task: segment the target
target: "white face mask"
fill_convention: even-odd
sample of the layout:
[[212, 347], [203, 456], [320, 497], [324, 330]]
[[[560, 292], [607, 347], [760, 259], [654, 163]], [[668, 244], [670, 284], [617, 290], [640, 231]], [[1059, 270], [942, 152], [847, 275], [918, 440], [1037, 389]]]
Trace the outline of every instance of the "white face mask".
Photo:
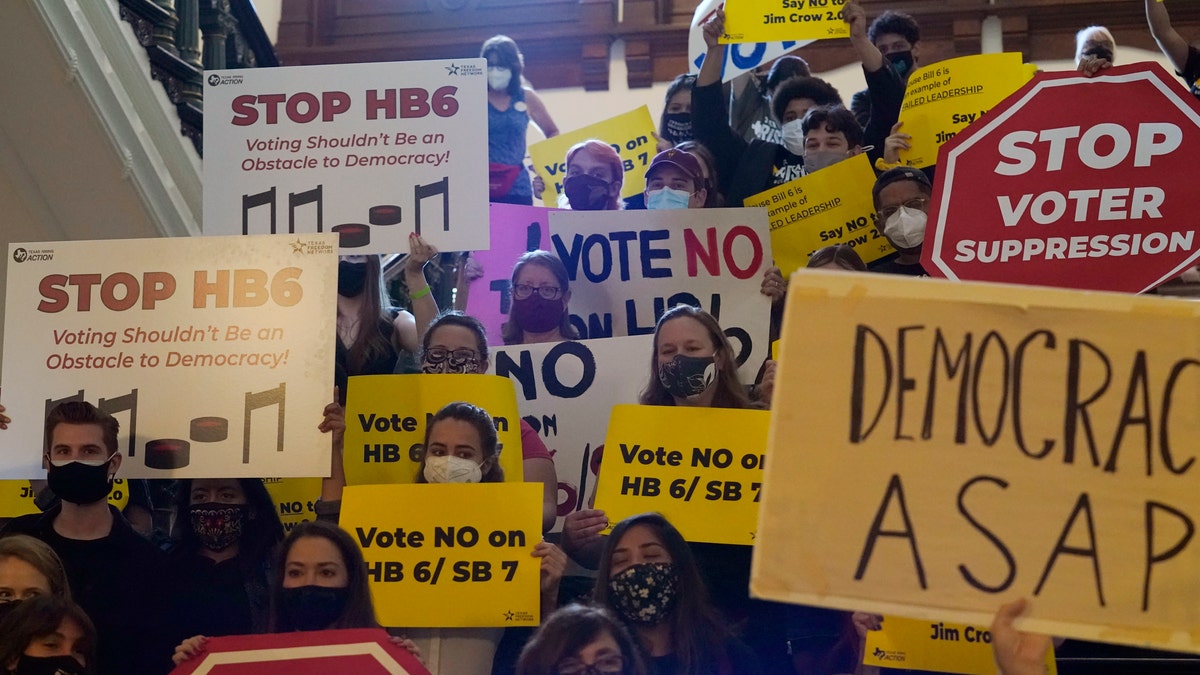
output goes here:
[[479, 483], [482, 479], [482, 473], [481, 466], [470, 460], [449, 455], [427, 457], [423, 474], [428, 483]]
[[502, 67], [487, 67], [487, 74], [488, 84], [491, 89], [499, 91], [506, 89], [511, 81], [512, 73], [511, 69]]
[[898, 248], [905, 249], [912, 249], [920, 246], [923, 242], [927, 221], [927, 214], [921, 210], [900, 206], [895, 213], [890, 216], [885, 223], [884, 236]]
[[805, 135], [802, 129], [802, 119], [795, 119], [781, 126], [783, 146], [795, 155], [805, 155]]

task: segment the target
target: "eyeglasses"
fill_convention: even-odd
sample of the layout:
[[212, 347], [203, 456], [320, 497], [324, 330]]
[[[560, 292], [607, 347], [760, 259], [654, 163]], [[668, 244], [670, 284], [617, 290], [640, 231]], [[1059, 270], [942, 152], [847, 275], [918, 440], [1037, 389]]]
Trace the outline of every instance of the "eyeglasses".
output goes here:
[[884, 207], [878, 211], [878, 217], [880, 221], [885, 221], [897, 212], [901, 206], [911, 209], [924, 211], [930, 200], [926, 197], [918, 197], [905, 201], [899, 205]]
[[602, 655], [595, 663], [589, 665], [576, 658], [565, 659], [557, 664], [554, 671], [556, 675], [619, 675], [624, 672], [624, 661], [622, 656], [617, 654]]
[[516, 299], [522, 300], [530, 297], [536, 291], [543, 299], [550, 300], [558, 299], [563, 292], [560, 288], [553, 286], [542, 286], [536, 287], [526, 284], [517, 284], [512, 287], [513, 295]]
[[468, 348], [462, 348], [453, 350], [449, 350], [442, 347], [432, 347], [425, 352], [424, 359], [432, 363], [440, 363], [448, 359], [452, 365], [459, 366], [472, 361], [477, 361], [478, 357], [476, 351]]

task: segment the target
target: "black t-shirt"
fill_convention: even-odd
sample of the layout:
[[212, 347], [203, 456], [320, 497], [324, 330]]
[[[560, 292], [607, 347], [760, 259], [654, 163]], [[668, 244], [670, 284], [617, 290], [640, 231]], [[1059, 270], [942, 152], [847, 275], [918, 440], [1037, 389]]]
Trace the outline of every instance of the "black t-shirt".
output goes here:
[[777, 145], [775, 156], [772, 166], [771, 186], [778, 186], [805, 175], [803, 157], [793, 154], [784, 145]]
[[[763, 672], [754, 652], [737, 639], [730, 639], [722, 647], [725, 656], [723, 660], [713, 660], [707, 663], [699, 664], [699, 668], [693, 671], [699, 675], [758, 675]], [[674, 654], [648, 658], [650, 675], [684, 675], [681, 663]]]
[[268, 583], [265, 565], [256, 566], [238, 556], [218, 563], [194, 552], [180, 552], [172, 555], [170, 562], [170, 585], [173, 591], [170, 613], [176, 642], [197, 635], [215, 636], [251, 634], [265, 632], [268, 607]]
[[875, 261], [868, 265], [869, 271], [879, 273], [913, 276], [929, 276], [927, 272], [920, 263], [910, 264], [904, 264], [897, 262], [897, 255], [893, 254]]

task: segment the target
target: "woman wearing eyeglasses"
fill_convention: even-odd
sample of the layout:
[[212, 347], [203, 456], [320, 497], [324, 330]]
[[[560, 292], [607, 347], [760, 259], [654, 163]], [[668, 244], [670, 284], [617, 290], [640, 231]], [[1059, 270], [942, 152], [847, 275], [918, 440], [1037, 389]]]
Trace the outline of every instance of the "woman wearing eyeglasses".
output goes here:
[[560, 608], [546, 620], [522, 651], [515, 675], [647, 675], [647, 670], [638, 648], [622, 623], [607, 608], [585, 605], [573, 604]]
[[[484, 327], [477, 319], [457, 311], [443, 313], [431, 323], [424, 336], [421, 363], [422, 372], [430, 374], [450, 373], [455, 374], [485, 373], [489, 368], [488, 346]], [[521, 427], [523, 470], [525, 481], [543, 483], [543, 532], [553, 527], [557, 514], [557, 478], [552, 456], [535, 431], [522, 418]]]
[[508, 320], [501, 329], [505, 345], [527, 344], [578, 339], [579, 334], [569, 321], [568, 304], [570, 297], [569, 283], [566, 268], [556, 256], [545, 251], [532, 251], [520, 256], [513, 269], [511, 292], [512, 303]]

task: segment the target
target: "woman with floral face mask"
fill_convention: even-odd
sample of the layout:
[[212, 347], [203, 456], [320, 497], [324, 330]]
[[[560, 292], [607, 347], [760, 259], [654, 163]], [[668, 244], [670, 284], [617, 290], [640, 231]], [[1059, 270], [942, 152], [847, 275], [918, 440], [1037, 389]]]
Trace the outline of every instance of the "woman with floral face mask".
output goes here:
[[267, 632], [271, 553], [285, 535], [273, 501], [260, 478], [184, 479], [178, 484], [176, 528], [180, 544], [172, 554], [170, 569], [174, 579], [171, 615], [176, 622], [173, 627], [177, 641], [195, 635], [237, 635]]
[[578, 339], [578, 333], [569, 321], [568, 304], [571, 295], [567, 271], [560, 259], [548, 252], [539, 250], [529, 252], [521, 256], [515, 264], [511, 281], [511, 306], [508, 320], [501, 329], [505, 345], [526, 344]]
[[626, 518], [613, 528], [601, 557], [593, 597], [594, 602], [615, 612], [636, 636], [655, 675], [741, 675], [761, 672], [754, 653], [734, 637], [709, 601], [705, 584], [691, 550], [678, 531], [660, 514], [648, 513]]
[[542, 101], [531, 87], [525, 86], [523, 76], [524, 59], [516, 43], [508, 36], [498, 35], [487, 40], [482, 46], [481, 55], [487, 62], [488, 102], [488, 141], [490, 201], [531, 205], [533, 197], [530, 177], [524, 166], [526, 151], [526, 132], [531, 118], [547, 139], [557, 135], [558, 130]]

